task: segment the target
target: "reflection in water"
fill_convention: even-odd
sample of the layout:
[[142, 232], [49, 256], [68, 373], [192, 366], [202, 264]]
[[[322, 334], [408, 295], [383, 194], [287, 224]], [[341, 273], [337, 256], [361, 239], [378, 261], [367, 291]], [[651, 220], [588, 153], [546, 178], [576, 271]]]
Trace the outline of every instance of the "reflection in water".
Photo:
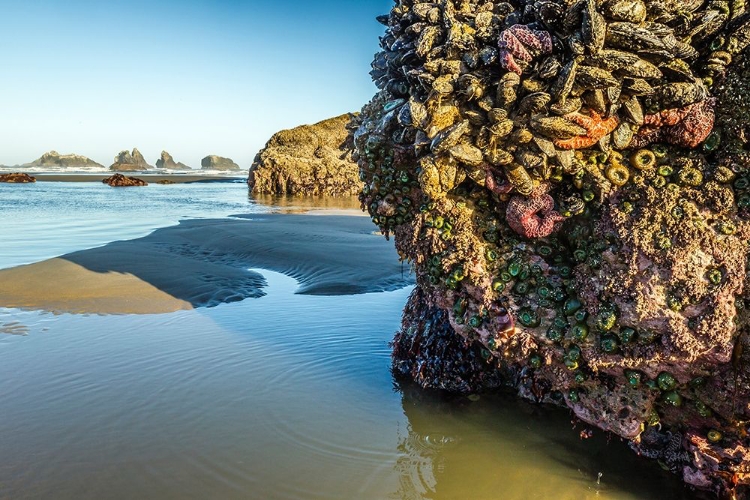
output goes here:
[[28, 327], [21, 323], [16, 321], [11, 321], [4, 323], [0, 322], [0, 334], [21, 335], [28, 335], [29, 331]]
[[399, 432], [398, 458], [393, 469], [399, 477], [398, 489], [392, 493], [391, 498], [414, 500], [422, 499], [443, 500], [460, 498], [485, 499], [517, 499], [542, 498], [569, 499], [693, 499], [698, 497], [680, 484], [677, 478], [655, 467], [652, 462], [638, 458], [619, 440], [610, 441], [604, 433], [598, 432], [587, 441], [578, 437], [583, 427], [574, 428], [567, 410], [533, 405], [506, 394], [485, 395], [476, 401], [422, 390], [412, 384], [401, 384], [403, 410], [408, 420], [407, 430]]
[[263, 195], [250, 192], [248, 196], [251, 203], [255, 203], [269, 207], [282, 213], [301, 213], [320, 210], [353, 210], [361, 213], [361, 206], [360, 202], [356, 196], [323, 197], [319, 196]]

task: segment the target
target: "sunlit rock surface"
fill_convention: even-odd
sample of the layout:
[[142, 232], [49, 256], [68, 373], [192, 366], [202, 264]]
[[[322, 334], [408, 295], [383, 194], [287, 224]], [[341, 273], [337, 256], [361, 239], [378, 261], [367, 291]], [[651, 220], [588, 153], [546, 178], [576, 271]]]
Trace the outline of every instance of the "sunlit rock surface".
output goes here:
[[353, 156], [353, 148], [348, 127], [352, 121], [353, 115], [346, 114], [310, 125], [305, 125], [275, 133], [263, 149], [257, 154], [249, 172], [248, 184], [253, 193], [264, 194], [319, 195], [352, 195], [360, 192], [362, 184], [358, 176], [358, 168]]

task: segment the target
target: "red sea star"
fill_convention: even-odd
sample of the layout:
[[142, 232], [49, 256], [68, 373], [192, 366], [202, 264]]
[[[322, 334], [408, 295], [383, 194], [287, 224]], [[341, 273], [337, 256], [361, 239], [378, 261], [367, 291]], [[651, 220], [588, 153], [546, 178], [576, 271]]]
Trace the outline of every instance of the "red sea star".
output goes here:
[[545, 192], [537, 192], [528, 197], [516, 195], [511, 198], [506, 209], [506, 220], [509, 226], [517, 233], [527, 238], [541, 238], [549, 235], [559, 228], [560, 224], [565, 218], [554, 210], [554, 199]]
[[711, 98], [680, 108], [669, 109], [644, 117], [644, 125], [639, 132], [633, 139], [630, 148], [642, 148], [654, 142], [661, 141], [687, 148], [695, 148], [705, 140], [713, 129], [715, 120], [714, 107], [716, 102], [715, 98]]
[[619, 124], [617, 118], [614, 116], [604, 119], [594, 111], [591, 111], [589, 116], [579, 113], [571, 113], [564, 116], [564, 118], [579, 125], [587, 130], [587, 135], [574, 137], [569, 139], [558, 139], [554, 141], [555, 145], [562, 149], [584, 149], [593, 146], [603, 137], [613, 132]]

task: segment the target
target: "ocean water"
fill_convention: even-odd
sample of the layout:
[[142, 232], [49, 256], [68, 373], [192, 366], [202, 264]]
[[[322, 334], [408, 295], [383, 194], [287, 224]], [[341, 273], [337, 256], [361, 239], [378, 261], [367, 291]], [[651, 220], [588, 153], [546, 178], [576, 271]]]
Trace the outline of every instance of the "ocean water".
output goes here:
[[[296, 282], [287, 276], [257, 268], [269, 283], [264, 297], [207, 308], [156, 315], [76, 315], [0, 309], [0, 498], [17, 499], [188, 499], [643, 499], [692, 498], [690, 492], [655, 464], [638, 458], [621, 442], [599, 433], [582, 441], [568, 411], [530, 405], [504, 395], [482, 396], [476, 401], [433, 394], [396, 383], [389, 370], [389, 341], [399, 324], [400, 313], [411, 289], [351, 296], [308, 296], [295, 294]], [[240, 213], [256, 213], [279, 208], [249, 198], [244, 184], [216, 183], [155, 186], [148, 189], [112, 190], [94, 183], [39, 183], [33, 186], [0, 186], [0, 210], [6, 222], [0, 229], [0, 269], [118, 240], [134, 238], [189, 217], [226, 217]]]

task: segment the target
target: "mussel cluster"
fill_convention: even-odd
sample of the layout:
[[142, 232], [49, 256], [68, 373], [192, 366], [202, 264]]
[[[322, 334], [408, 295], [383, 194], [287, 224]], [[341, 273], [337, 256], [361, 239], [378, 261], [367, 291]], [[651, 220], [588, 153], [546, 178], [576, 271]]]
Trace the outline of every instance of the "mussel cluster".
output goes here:
[[[750, 227], [748, 201], [750, 135], [734, 104], [747, 86], [732, 70], [746, 55], [750, 39], [750, 15], [742, 0], [518, 0], [505, 2], [481, 0], [397, 1], [389, 14], [377, 19], [387, 27], [370, 72], [380, 91], [362, 110], [354, 137], [364, 187], [359, 199], [386, 236], [394, 234], [398, 251], [415, 267], [418, 287], [395, 343], [399, 369], [426, 386], [440, 387], [435, 374], [450, 373], [452, 387], [480, 388], [454, 379], [463, 370], [416, 369], [425, 363], [402, 362], [411, 353], [424, 359], [440, 349], [417, 349], [445, 342], [447, 324], [527, 398], [569, 405], [581, 419], [639, 443], [642, 436], [662, 426], [699, 448], [741, 443], [746, 435], [734, 430], [737, 408], [713, 397], [731, 391], [725, 376], [750, 354], [750, 321], [741, 319], [747, 298]], [[687, 466], [686, 481], [704, 488], [727, 486], [681, 453], [669, 453], [668, 467], [678, 471]], [[420, 303], [440, 316], [440, 328], [415, 311]], [[750, 393], [750, 376], [739, 375], [731, 389]], [[740, 445], [750, 461], [750, 441]]]

